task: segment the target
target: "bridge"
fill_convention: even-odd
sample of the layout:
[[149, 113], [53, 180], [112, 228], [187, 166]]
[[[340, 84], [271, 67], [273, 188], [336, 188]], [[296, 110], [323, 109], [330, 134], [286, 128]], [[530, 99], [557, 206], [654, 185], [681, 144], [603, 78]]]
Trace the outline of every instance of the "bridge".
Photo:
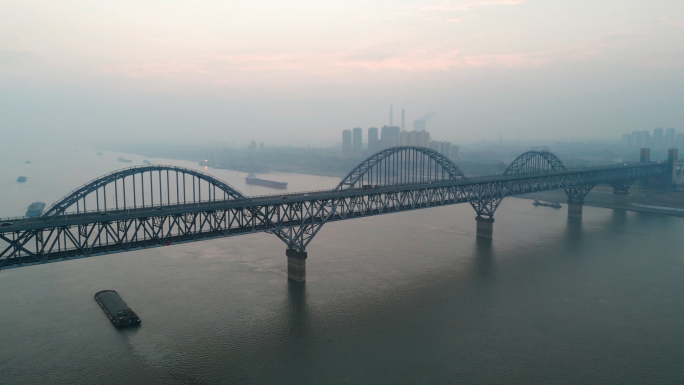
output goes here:
[[635, 182], [671, 184], [676, 169], [677, 149], [671, 149], [666, 162], [650, 162], [650, 149], [642, 149], [640, 162], [585, 168], [567, 169], [561, 160], [550, 152], [530, 151], [518, 156], [502, 174], [468, 179], [450, 159], [436, 151], [420, 147], [393, 147], [381, 151], [364, 160], [345, 177], [336, 188], [330, 190], [250, 197], [246, 196], [228, 184], [206, 173], [181, 167], [152, 165], [133, 167], [113, 172], [84, 184], [54, 203], [39, 217], [2, 220], [0, 228], [0, 269], [63, 261], [111, 253], [217, 238], [264, 232], [275, 235], [287, 245], [288, 278], [302, 282], [306, 279], [307, 246], [325, 223], [468, 202], [475, 209], [477, 237], [492, 238], [495, 211], [505, 197], [564, 188], [567, 195], [568, 216], [581, 218], [584, 197], [597, 184], [608, 184], [614, 188], [616, 206], [626, 206], [628, 190]]

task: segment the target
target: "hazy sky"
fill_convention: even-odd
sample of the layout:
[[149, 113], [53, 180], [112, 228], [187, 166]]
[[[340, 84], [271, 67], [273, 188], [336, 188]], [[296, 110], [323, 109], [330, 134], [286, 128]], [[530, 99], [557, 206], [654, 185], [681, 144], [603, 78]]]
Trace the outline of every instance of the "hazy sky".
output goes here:
[[7, 143], [18, 137], [96, 141], [109, 139], [154, 141], [209, 140], [244, 143], [250, 139], [273, 144], [332, 144], [341, 140], [341, 129], [387, 125], [389, 104], [394, 104], [395, 123], [399, 123], [401, 106], [406, 107], [407, 125], [425, 112], [437, 112], [427, 126], [434, 138], [456, 142], [498, 138], [500, 132], [505, 139], [612, 138], [631, 130], [670, 126], [684, 131], [684, 0], [612, 0], [294, 1], [184, 1], [2, 0], [0, 6], [0, 139]]

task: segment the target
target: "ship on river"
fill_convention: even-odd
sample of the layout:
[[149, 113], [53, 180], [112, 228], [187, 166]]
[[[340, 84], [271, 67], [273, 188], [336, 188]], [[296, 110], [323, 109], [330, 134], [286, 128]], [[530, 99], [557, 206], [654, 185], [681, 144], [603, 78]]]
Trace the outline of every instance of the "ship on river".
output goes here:
[[559, 203], [555, 202], [551, 203], [540, 201], [537, 199], [535, 199], [532, 205], [539, 206], [549, 207], [559, 209], [563, 206]]
[[245, 179], [246, 183], [249, 184], [258, 185], [273, 188], [282, 189], [286, 189], [288, 184], [287, 182], [281, 182], [273, 181], [257, 178], [254, 173], [250, 173]]
[[27, 211], [25, 215], [27, 217], [38, 217], [43, 211], [46, 205], [45, 203], [41, 202], [33, 202], [27, 209]]
[[128, 163], [132, 163], [132, 160], [121, 157], [120, 156], [117, 160], [120, 162]]

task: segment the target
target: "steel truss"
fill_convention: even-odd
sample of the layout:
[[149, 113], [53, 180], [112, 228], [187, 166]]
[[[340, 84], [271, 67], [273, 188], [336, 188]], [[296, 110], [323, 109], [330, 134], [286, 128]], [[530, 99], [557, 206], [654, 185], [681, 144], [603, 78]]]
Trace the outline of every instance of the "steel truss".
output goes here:
[[201, 203], [191, 208], [185, 207], [156, 211], [154, 215], [138, 213], [130, 216], [126, 212], [104, 217], [95, 215], [78, 217], [70, 220], [68, 215], [28, 222], [25, 229], [7, 229], [0, 226], [0, 268], [66, 260], [164, 245], [261, 232], [272, 232], [291, 247], [303, 252], [324, 223], [425, 208], [469, 202], [493, 213], [493, 208], [484, 202], [521, 194], [558, 189], [581, 191], [587, 185], [623, 183], [639, 179], [663, 175], [663, 164], [645, 165], [578, 171], [574, 170], [533, 175], [523, 175], [464, 181], [451, 181], [387, 187], [375, 190], [357, 189], [325, 192], [313, 197], [299, 197], [298, 201], [258, 200]]

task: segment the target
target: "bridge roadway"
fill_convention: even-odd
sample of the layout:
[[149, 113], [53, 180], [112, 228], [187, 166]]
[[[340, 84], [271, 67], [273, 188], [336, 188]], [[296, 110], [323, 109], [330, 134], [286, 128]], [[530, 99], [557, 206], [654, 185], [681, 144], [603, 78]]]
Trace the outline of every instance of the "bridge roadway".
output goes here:
[[[651, 168], [661, 167], [662, 163], [625, 163], [596, 167], [571, 169], [563, 171], [554, 171], [529, 175], [520, 175], [508, 176], [496, 175], [471, 178], [466, 180], [409, 184], [401, 184], [365, 189], [307, 191], [259, 196], [240, 200], [201, 202], [190, 204], [160, 205], [130, 209], [108, 210], [104, 212], [95, 210], [84, 213], [72, 213], [51, 217], [20, 218], [4, 220], [0, 219], [2, 223], [10, 222], [12, 226], [0, 226], [0, 233], [27, 230], [32, 230], [63, 226], [83, 225], [95, 223], [154, 217], [162, 215], [176, 215], [215, 210], [242, 209], [258, 206], [278, 205], [288, 203], [301, 203], [344, 198], [360, 197], [375, 194], [385, 194], [409, 191], [481, 185], [497, 182], [506, 182], [538, 179], [551, 176], [558, 177], [584, 174], [590, 172], [613, 171], [617, 169]], [[528, 192], [537, 192], [558, 189], [563, 187], [540, 186]], [[467, 199], [459, 199], [456, 203], [463, 203], [471, 201]], [[519, 195], [512, 192], [504, 196]]]
[[[477, 213], [477, 233], [479, 237], [491, 238], [495, 211], [503, 197], [562, 188], [567, 191], [569, 216], [580, 214], [583, 197], [595, 184], [612, 184], [616, 190], [616, 203], [636, 180], [663, 177], [668, 163], [643, 162], [566, 170], [556, 156], [553, 169], [539, 161], [551, 157], [550, 153], [531, 152], [521, 155], [504, 174], [466, 179], [452, 162], [441, 168], [427, 162], [428, 174], [442, 175], [440, 180], [426, 180], [414, 177], [423, 171], [404, 167], [397, 171], [382, 165], [381, 161], [359, 165], [336, 189], [252, 197], [246, 197], [232, 189], [233, 199], [183, 203], [87, 212], [52, 212], [47, 217], [11, 219], [11, 225], [0, 226], [0, 269], [73, 259], [171, 244], [260, 232], [275, 233], [288, 247], [288, 277], [298, 281], [305, 281], [306, 248], [324, 223], [367, 216], [469, 202]], [[382, 173], [403, 173], [423, 182], [379, 184], [388, 177]], [[436, 156], [431, 150], [420, 148], [402, 148], [383, 151], [422, 153], [434, 160]], [[61, 201], [75, 205], [71, 194]], [[149, 172], [150, 168], [140, 167], [141, 178]], [[523, 168], [532, 162], [536, 165], [531, 171]], [[84, 195], [92, 193], [84, 185], [81, 189]]]

